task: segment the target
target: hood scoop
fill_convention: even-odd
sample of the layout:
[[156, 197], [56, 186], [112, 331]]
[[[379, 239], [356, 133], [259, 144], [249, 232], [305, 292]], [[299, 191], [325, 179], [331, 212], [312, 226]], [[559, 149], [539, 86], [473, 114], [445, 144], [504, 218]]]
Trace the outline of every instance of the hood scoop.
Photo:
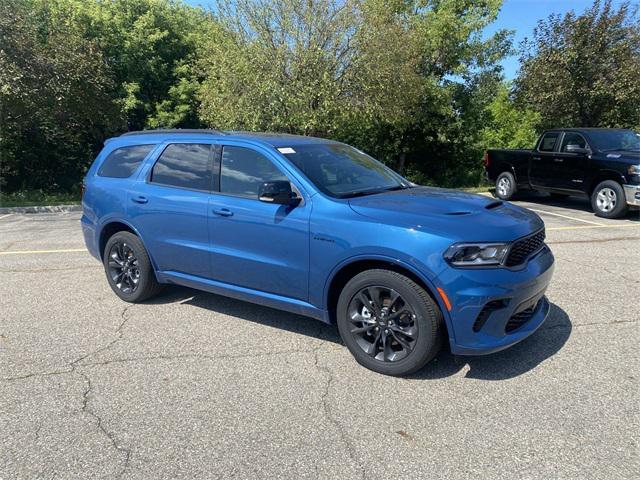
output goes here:
[[494, 209], [502, 205], [503, 203], [503, 201], [493, 201], [485, 206], [484, 208], [489, 210]]

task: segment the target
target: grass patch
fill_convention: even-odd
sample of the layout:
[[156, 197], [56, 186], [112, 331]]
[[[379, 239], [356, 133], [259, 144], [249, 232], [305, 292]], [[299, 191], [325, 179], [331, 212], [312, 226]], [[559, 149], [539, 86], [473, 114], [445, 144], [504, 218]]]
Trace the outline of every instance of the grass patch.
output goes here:
[[16, 207], [39, 206], [66, 205], [80, 203], [80, 194], [62, 193], [49, 193], [38, 190], [34, 191], [22, 191], [10, 193], [0, 192], [0, 207]]

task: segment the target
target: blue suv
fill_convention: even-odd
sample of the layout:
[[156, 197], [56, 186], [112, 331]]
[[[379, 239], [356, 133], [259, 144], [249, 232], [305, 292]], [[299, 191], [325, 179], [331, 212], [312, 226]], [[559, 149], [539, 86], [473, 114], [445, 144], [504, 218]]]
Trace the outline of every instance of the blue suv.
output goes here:
[[84, 180], [82, 228], [88, 250], [103, 263], [109, 285], [122, 300], [138, 303], [158, 293], [163, 284], [181, 285], [285, 310], [337, 325], [343, 341], [360, 364], [387, 375], [407, 375], [422, 367], [436, 355], [446, 337], [454, 354], [485, 354], [504, 349], [526, 338], [544, 322], [550, 308], [544, 294], [552, 275], [554, 258], [546, 244], [544, 224], [536, 214], [505, 202], [450, 190], [417, 186], [356, 148], [324, 139], [289, 135], [195, 130], [159, 130], [128, 133], [107, 141]]

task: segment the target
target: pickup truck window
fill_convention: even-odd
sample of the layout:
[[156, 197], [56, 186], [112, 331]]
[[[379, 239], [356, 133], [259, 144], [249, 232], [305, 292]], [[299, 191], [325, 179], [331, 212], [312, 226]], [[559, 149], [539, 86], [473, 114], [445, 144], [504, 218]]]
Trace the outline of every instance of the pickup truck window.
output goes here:
[[573, 132], [567, 132], [564, 136], [561, 148], [561, 152], [567, 152], [567, 145], [576, 145], [581, 148], [588, 148], [587, 143], [583, 136], [577, 133]]
[[543, 138], [541, 139], [539, 147], [539, 151], [550, 152], [554, 151], [555, 145], [560, 134], [559, 132], [549, 132], [544, 134]]
[[594, 131], [589, 133], [590, 138], [598, 150], [603, 151], [640, 151], [640, 134], [637, 133], [631, 130], [603, 130], [599, 131]]

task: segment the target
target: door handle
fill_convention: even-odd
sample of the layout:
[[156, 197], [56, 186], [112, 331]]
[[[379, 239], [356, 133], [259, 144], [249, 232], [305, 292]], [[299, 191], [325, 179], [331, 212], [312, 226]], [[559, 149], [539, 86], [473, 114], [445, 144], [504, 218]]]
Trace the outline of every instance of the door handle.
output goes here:
[[138, 197], [133, 197], [132, 200], [133, 202], [141, 204], [144, 204], [148, 202], [148, 200], [146, 197], [142, 196], [136, 196]]
[[554, 162], [561, 163], [564, 161], [562, 158], [554, 158]]
[[541, 157], [537, 156], [532, 157], [532, 159], [536, 161], [542, 160], [541, 159]]
[[233, 212], [226, 208], [223, 208], [219, 209], [213, 209], [213, 213], [220, 216], [229, 217], [233, 215]]

